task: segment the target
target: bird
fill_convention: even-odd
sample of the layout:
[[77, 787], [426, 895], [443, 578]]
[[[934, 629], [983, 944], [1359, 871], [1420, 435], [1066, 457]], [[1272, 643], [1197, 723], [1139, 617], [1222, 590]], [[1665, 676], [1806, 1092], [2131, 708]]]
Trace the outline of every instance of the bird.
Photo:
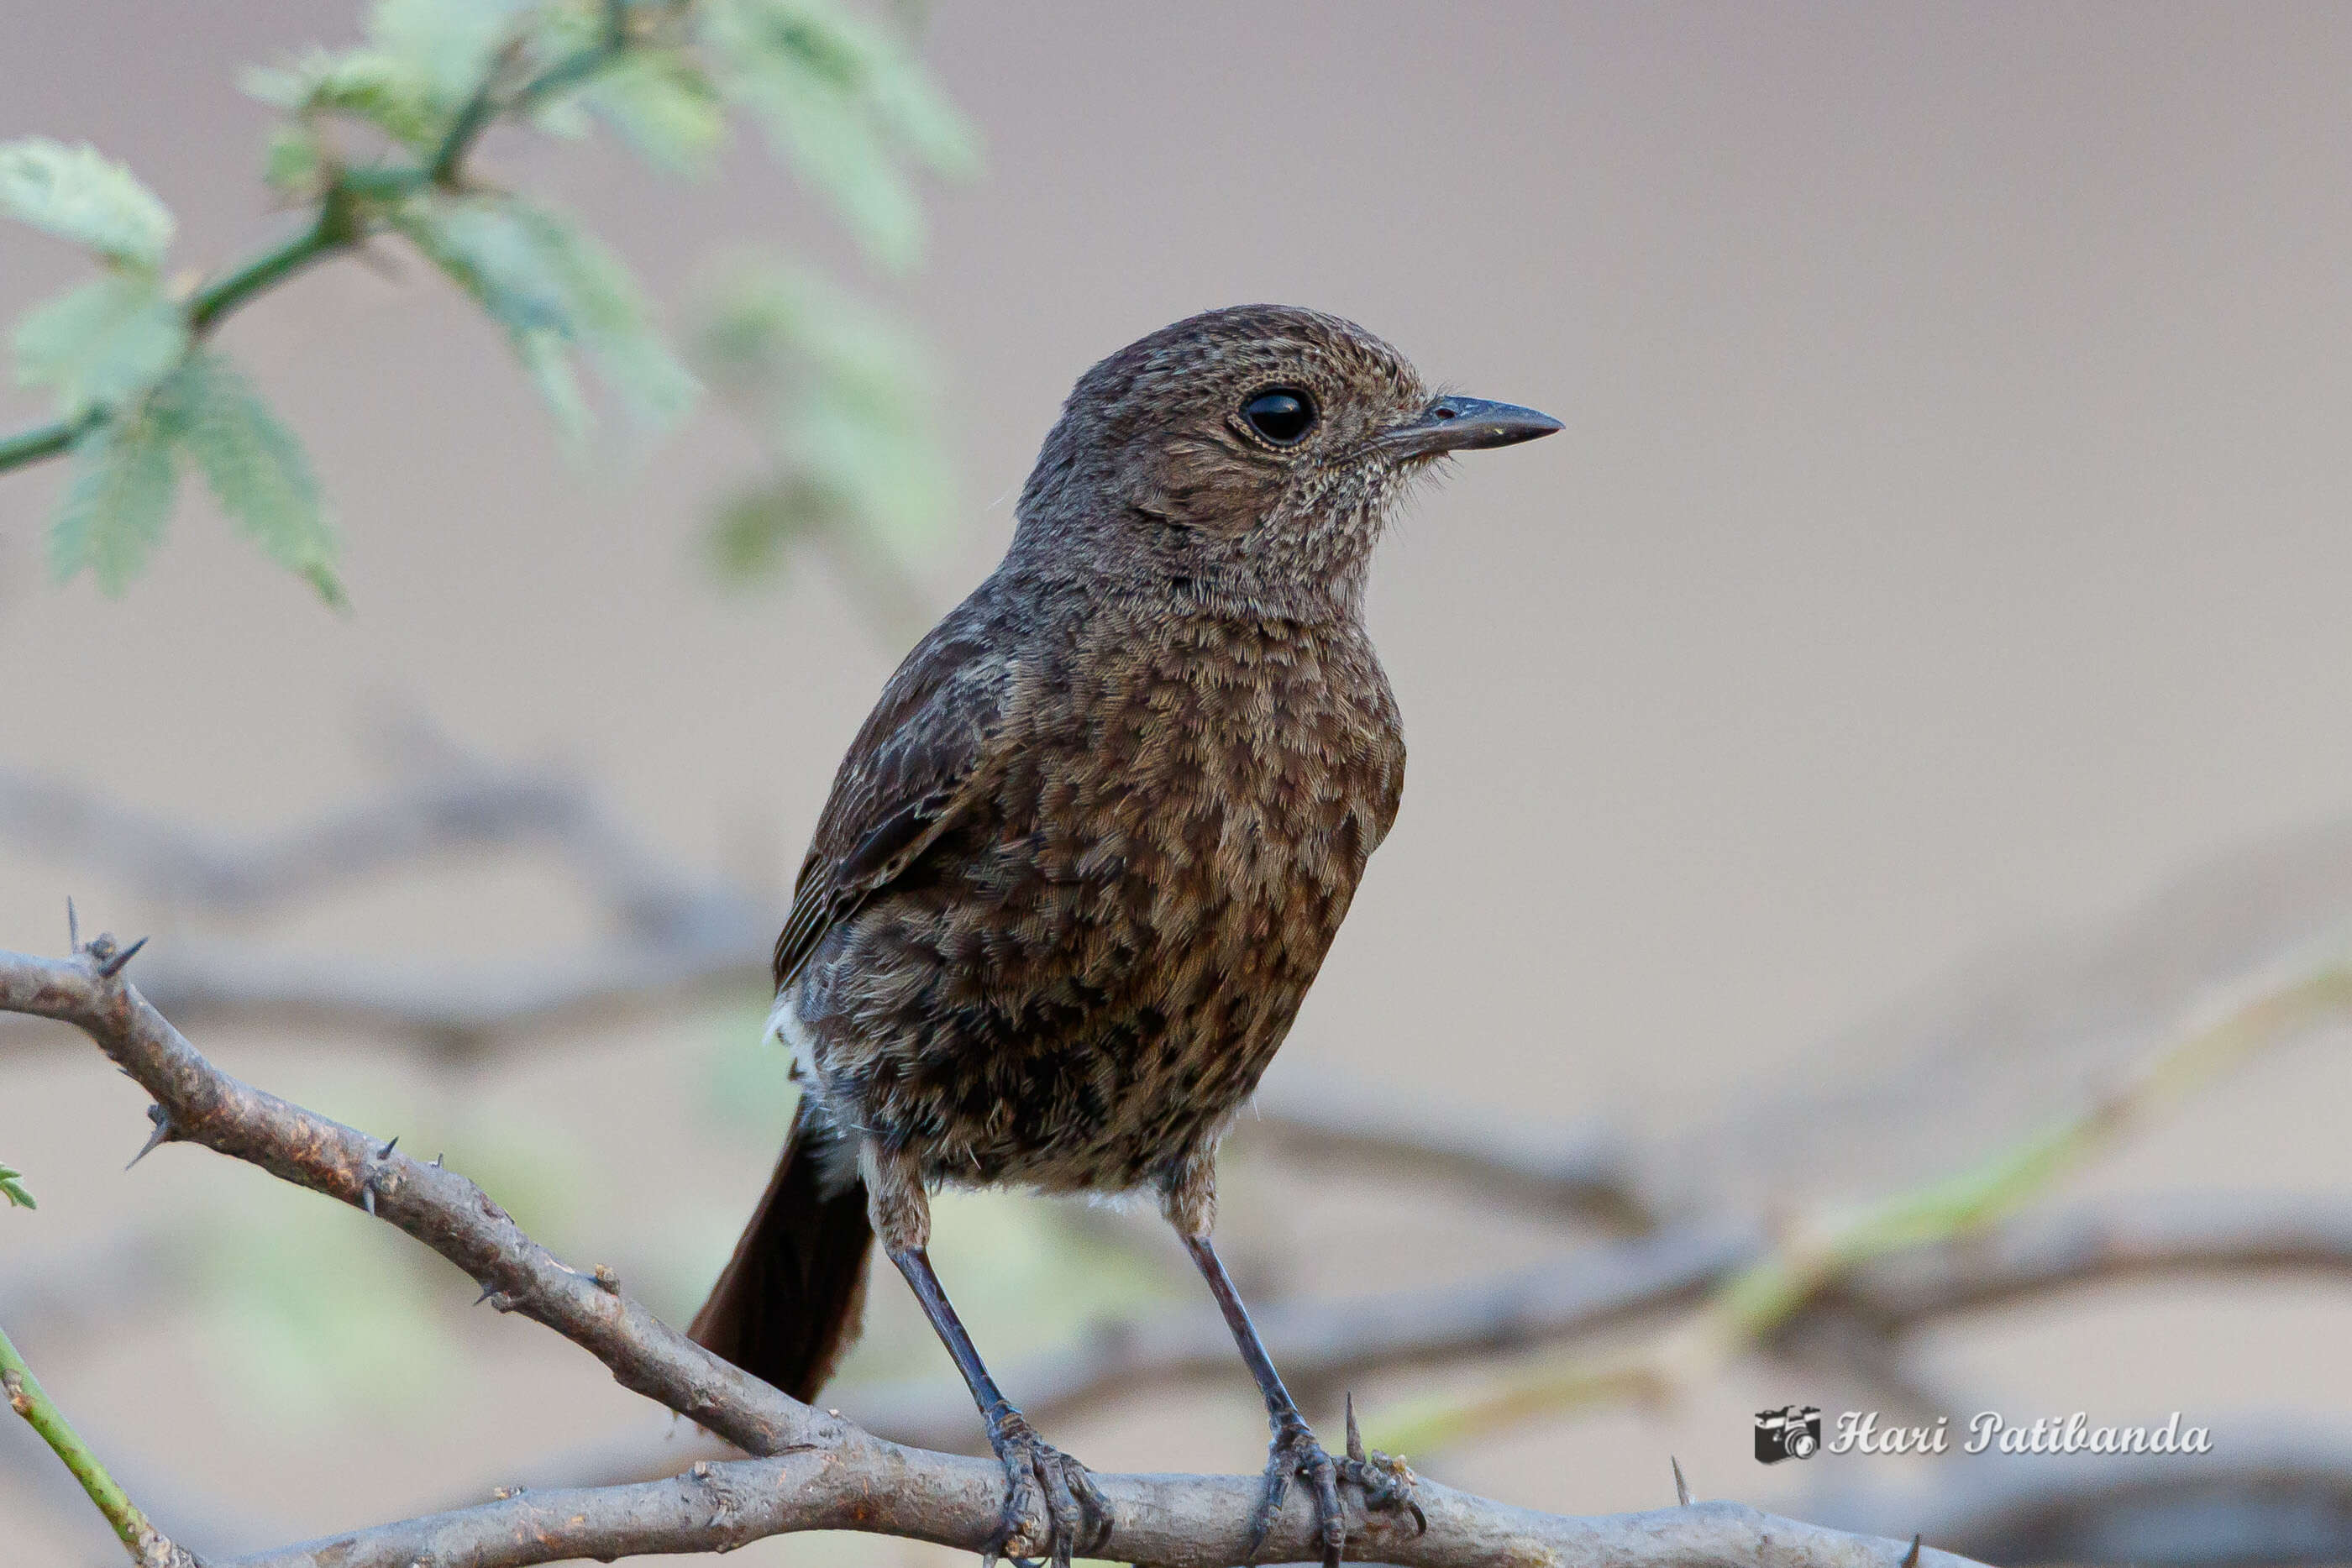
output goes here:
[[1535, 410], [1433, 390], [1401, 352], [1349, 320], [1297, 306], [1247, 305], [1199, 313], [1147, 335], [1087, 370], [1063, 405], [1018, 497], [1013, 538], [999, 566], [907, 654], [849, 747], [818, 821], [774, 954], [771, 1035], [789, 1050], [802, 1097], [772, 1182], [689, 1332], [697, 1343], [799, 1399], [813, 1400], [857, 1333], [874, 1241], [904, 1276], [968, 1385], [1008, 1483], [992, 1556], [1069, 1558], [1106, 1544], [1114, 1521], [1086, 1466], [1045, 1442], [992, 1378], [929, 1259], [929, 1192], [945, 1185], [1156, 1197], [1213, 1297], [1264, 1398], [1272, 1436], [1261, 1499], [1249, 1524], [1252, 1561], [1294, 1483], [1311, 1493], [1324, 1563], [1337, 1568], [1347, 1542], [1339, 1486], [1358, 1488], [1368, 1508], [1411, 1509], [1409, 1473], [1349, 1450], [1332, 1458], [1282, 1383], [1213, 1243], [1218, 1145], [1286, 1036], [1401, 801], [1406, 755], [1398, 706], [1364, 623], [1373, 549], [1405, 494], [1454, 454], [1522, 443], [1563, 428]]

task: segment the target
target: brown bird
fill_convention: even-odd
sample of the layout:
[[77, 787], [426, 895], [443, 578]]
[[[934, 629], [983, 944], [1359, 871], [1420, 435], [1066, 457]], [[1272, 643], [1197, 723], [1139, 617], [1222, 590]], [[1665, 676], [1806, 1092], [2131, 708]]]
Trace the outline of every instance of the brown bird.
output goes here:
[[1001, 566], [906, 657], [850, 747], [815, 831], [774, 956], [773, 1033], [793, 1051], [803, 1098], [770, 1188], [691, 1331], [700, 1344], [801, 1399], [813, 1398], [857, 1331], [872, 1237], [908, 1280], [970, 1387], [1009, 1479], [1000, 1549], [1068, 1556], [1105, 1543], [1110, 1515], [1083, 1466], [1043, 1442], [992, 1380], [927, 1258], [931, 1186], [1015, 1184], [1048, 1192], [1152, 1192], [1205, 1279], [1265, 1398], [1274, 1435], [1251, 1556], [1296, 1477], [1312, 1489], [1327, 1564], [1343, 1551], [1342, 1480], [1377, 1507], [1412, 1507], [1390, 1469], [1324, 1451], [1284, 1386], [1211, 1242], [1217, 1145], [1284, 1038], [1398, 806], [1406, 756], [1395, 702], [1361, 620], [1370, 558], [1399, 496], [1447, 453], [1523, 442], [1561, 428], [1533, 410], [1431, 392], [1400, 353], [1355, 325], [1309, 309], [1259, 305], [1200, 314], [1155, 332], [1096, 365], [1076, 385], [1020, 496], [1015, 537]]

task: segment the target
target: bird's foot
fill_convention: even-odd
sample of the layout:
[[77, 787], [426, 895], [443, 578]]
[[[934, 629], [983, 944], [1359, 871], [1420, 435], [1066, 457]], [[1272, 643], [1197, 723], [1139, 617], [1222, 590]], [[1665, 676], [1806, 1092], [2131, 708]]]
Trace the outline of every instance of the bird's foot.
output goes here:
[[1111, 1529], [1111, 1511], [1085, 1467], [1074, 1458], [1045, 1443], [1018, 1411], [1009, 1411], [989, 1423], [989, 1442], [1007, 1472], [1008, 1492], [996, 1539], [983, 1556], [983, 1568], [992, 1568], [1000, 1556], [1031, 1568], [1041, 1559], [1055, 1568], [1069, 1568], [1074, 1552], [1095, 1552], [1107, 1542]]
[[1358, 1490], [1368, 1511], [1401, 1511], [1411, 1514], [1419, 1531], [1426, 1531], [1426, 1517], [1412, 1494], [1414, 1476], [1402, 1459], [1364, 1449], [1349, 1397], [1347, 1415], [1348, 1442], [1346, 1457], [1334, 1460], [1295, 1410], [1280, 1419], [1270, 1447], [1261, 1501], [1252, 1516], [1246, 1563], [1254, 1563], [1283, 1505], [1294, 1477], [1307, 1486], [1312, 1493], [1324, 1568], [1339, 1568], [1347, 1540], [1347, 1525], [1339, 1490], [1343, 1484]]

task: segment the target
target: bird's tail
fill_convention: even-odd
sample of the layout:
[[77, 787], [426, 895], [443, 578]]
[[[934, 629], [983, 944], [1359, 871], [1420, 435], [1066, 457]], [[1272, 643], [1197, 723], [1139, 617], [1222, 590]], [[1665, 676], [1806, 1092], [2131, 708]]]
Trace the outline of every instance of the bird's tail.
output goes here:
[[697, 1343], [799, 1400], [812, 1401], [859, 1333], [872, 1239], [865, 1185], [853, 1175], [843, 1184], [826, 1148], [835, 1134], [804, 1097], [767, 1193], [688, 1333]]

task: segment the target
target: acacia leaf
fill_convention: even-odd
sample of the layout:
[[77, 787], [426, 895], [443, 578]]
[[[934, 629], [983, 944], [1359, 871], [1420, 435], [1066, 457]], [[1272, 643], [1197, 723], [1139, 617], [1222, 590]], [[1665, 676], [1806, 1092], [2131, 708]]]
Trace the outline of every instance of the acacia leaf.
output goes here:
[[161, 262], [175, 229], [174, 220], [164, 204], [125, 168], [86, 144], [75, 149], [43, 137], [0, 143], [0, 211], [120, 263], [152, 269]]
[[166, 386], [171, 432], [203, 475], [224, 512], [247, 533], [269, 559], [309, 580], [330, 604], [340, 608], [347, 601], [332, 569], [338, 548], [314, 472], [298, 438], [278, 420], [245, 376], [225, 357], [210, 350], [198, 351]]
[[149, 401], [92, 424], [75, 440], [72, 475], [47, 540], [52, 575], [61, 583], [89, 568], [104, 594], [119, 596], [137, 576], [163, 536], [177, 483], [168, 421]]
[[153, 273], [137, 270], [105, 274], [32, 309], [20, 319], [12, 337], [19, 384], [50, 388], [63, 417], [76, 421], [92, 410], [127, 401], [160, 382], [186, 353], [190, 337], [183, 308], [167, 298]]

